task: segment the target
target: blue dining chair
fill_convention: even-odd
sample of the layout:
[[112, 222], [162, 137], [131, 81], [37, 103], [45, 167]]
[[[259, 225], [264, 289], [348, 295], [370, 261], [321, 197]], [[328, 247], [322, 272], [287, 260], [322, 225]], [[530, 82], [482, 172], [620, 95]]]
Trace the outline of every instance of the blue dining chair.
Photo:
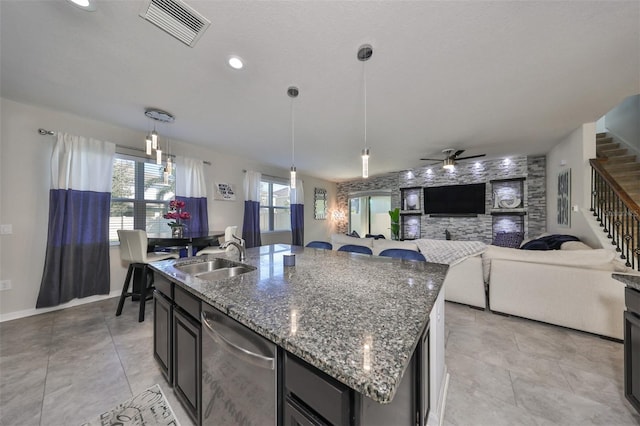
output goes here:
[[380, 252], [379, 256], [383, 256], [387, 257], [398, 258], [409, 260], [426, 261], [426, 258], [422, 254], [418, 252], [413, 250], [403, 249], [387, 249]]
[[322, 241], [313, 241], [308, 243], [305, 247], [314, 248], [324, 249], [331, 250], [333, 246], [332, 245], [331, 243]]
[[349, 252], [356, 253], [367, 254], [371, 255], [372, 254], [372, 250], [368, 247], [364, 246], [351, 244], [347, 244], [340, 247], [337, 251]]

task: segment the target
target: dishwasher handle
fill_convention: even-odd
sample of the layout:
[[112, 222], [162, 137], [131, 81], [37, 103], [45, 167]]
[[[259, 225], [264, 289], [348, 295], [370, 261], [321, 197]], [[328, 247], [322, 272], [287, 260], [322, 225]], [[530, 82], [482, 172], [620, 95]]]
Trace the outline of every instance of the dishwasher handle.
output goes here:
[[201, 317], [202, 323], [205, 327], [205, 330], [210, 337], [215, 341], [226, 351], [248, 363], [264, 369], [275, 370], [275, 358], [266, 356], [250, 351], [231, 342], [214, 329], [212, 323], [216, 323], [213, 319], [208, 317], [204, 311], [201, 311]]

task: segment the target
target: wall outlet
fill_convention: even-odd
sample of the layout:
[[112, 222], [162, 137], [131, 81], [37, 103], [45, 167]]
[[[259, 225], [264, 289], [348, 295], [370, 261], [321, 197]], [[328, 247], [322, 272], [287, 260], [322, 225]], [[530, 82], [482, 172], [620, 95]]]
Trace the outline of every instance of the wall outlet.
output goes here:
[[4, 224], [0, 225], [0, 234], [3, 235], [7, 235], [12, 234], [12, 225], [10, 224]]
[[1, 280], [0, 283], [0, 291], [9, 290], [12, 288], [11, 281], [12, 280]]

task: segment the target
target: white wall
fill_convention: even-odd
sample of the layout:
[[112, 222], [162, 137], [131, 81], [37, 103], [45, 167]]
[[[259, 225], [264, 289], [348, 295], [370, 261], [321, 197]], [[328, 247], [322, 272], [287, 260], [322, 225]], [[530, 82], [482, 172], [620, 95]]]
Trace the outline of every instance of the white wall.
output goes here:
[[[586, 220], [584, 211], [590, 209], [590, 193], [591, 171], [589, 160], [596, 157], [595, 146], [595, 135], [596, 127], [595, 123], [586, 123], [571, 133], [568, 137], [553, 148], [547, 155], [547, 232], [553, 233], [574, 235], [593, 247], [600, 247], [600, 241]], [[567, 169], [571, 169], [571, 207], [577, 207], [578, 211], [571, 210], [570, 227], [561, 226], [557, 224], [557, 183], [558, 173]]]
[[[13, 225], [13, 234], [0, 236], [0, 280], [12, 280], [12, 289], [0, 292], [0, 321], [41, 312], [34, 309], [40, 285], [46, 247], [48, 216], [48, 201], [50, 182], [50, 158], [54, 142], [54, 136], [42, 136], [37, 133], [38, 127], [106, 140], [120, 145], [143, 148], [144, 133], [85, 118], [75, 115], [19, 103], [3, 98], [0, 101], [1, 122], [0, 171], [0, 223]], [[274, 176], [288, 177], [288, 170], [271, 167], [241, 158], [219, 153], [201, 146], [175, 141], [171, 148], [172, 153], [210, 161], [213, 165], [205, 167], [209, 199], [209, 226], [211, 230], [223, 230], [228, 224], [242, 226], [244, 202], [242, 191], [243, 170], [255, 170]], [[305, 189], [305, 242], [314, 239], [328, 240], [334, 224], [329, 220], [317, 221], [313, 219], [313, 190], [315, 186], [327, 189], [330, 205], [335, 205], [336, 187], [334, 183], [299, 174]], [[111, 259], [111, 294], [120, 293], [126, 270], [119, 260], [118, 246], [114, 246], [110, 251]], [[213, 200], [213, 181], [219, 181], [235, 184], [238, 193], [236, 201], [225, 201]], [[263, 244], [291, 242], [290, 232], [263, 234]]]
[[627, 144], [638, 154], [640, 154], [640, 95], [629, 96], [605, 115], [605, 125], [608, 131], [617, 139]]

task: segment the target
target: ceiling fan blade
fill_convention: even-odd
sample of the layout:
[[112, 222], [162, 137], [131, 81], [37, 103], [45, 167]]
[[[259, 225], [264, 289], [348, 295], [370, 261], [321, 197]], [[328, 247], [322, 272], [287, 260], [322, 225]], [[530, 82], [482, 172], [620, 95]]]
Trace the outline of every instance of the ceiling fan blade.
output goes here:
[[475, 155], [471, 156], [463, 157], [456, 158], [456, 160], [462, 160], [469, 159], [478, 158], [486, 156], [486, 154], [478, 154], [480, 155]]
[[431, 161], [443, 161], [443, 159], [439, 159], [427, 158], [420, 158], [420, 160]]
[[459, 150], [457, 151], [453, 154], [450, 156], [455, 159], [456, 158], [464, 152], [466, 150]]

